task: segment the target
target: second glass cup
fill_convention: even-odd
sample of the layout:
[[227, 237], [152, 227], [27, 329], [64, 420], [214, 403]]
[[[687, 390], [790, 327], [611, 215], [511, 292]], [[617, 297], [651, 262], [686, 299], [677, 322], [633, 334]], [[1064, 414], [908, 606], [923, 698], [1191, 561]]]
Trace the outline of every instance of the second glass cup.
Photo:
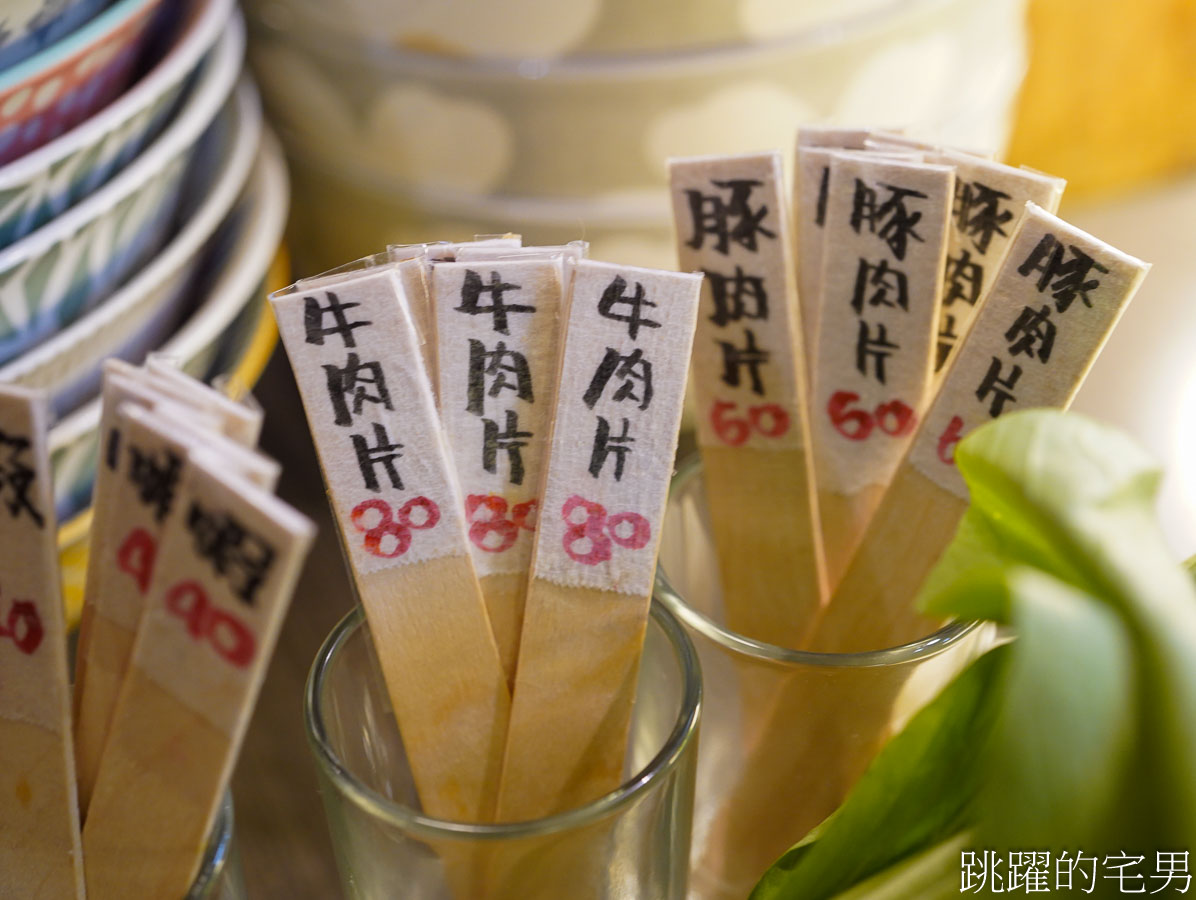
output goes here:
[[504, 824], [471, 824], [438, 820], [421, 813], [402, 744], [362, 613], [355, 610], [335, 628], [318, 654], [307, 685], [304, 714], [343, 886], [348, 898], [424, 900], [535, 900], [630, 898], [681, 900], [686, 894], [701, 685], [695, 650], [674, 617], [655, 603], [647, 631], [630, 738], [626, 780], [617, 790], [583, 807], [533, 821]]
[[695, 457], [682, 465], [671, 490], [662, 537], [656, 596], [683, 623], [698, 651], [704, 677], [705, 695], [695, 802], [690, 897], [696, 900], [743, 900], [769, 865], [838, 807], [885, 741], [991, 642], [992, 630], [974, 623], [951, 624], [919, 641], [885, 650], [845, 654], [802, 652], [751, 640], [724, 627], [717, 556], [713, 546], [700, 465]]

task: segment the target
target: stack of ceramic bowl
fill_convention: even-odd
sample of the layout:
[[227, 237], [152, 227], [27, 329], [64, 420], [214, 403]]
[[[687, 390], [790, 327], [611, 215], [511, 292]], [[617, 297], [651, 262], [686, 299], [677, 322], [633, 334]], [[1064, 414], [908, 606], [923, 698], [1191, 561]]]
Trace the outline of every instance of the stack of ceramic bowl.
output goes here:
[[272, 320], [264, 306], [264, 283], [277, 254], [290, 194], [280, 151], [263, 129], [258, 93], [243, 75], [245, 26], [232, 0], [72, 0], [18, 0], [15, 12], [0, 14], [0, 95], [0, 381], [45, 388], [60, 419], [51, 434], [58, 511], [67, 553], [66, 582], [70, 601], [87, 526], [86, 511], [95, 470], [100, 366], [108, 356], [139, 362], [152, 352], [167, 355], [196, 376], [233, 378], [242, 386], [252, 385], [274, 345]]
[[664, 161], [668, 156], [791, 148], [797, 125], [815, 123], [902, 125], [913, 134], [986, 152], [999, 150], [1005, 139], [1009, 110], [1024, 69], [1023, 0], [592, 0], [479, 3], [460, 0], [249, 0], [250, 58], [291, 160], [295, 186], [292, 249], [303, 268], [320, 268], [385, 244], [517, 229], [538, 242], [586, 237], [595, 256], [662, 265], [673, 264]]

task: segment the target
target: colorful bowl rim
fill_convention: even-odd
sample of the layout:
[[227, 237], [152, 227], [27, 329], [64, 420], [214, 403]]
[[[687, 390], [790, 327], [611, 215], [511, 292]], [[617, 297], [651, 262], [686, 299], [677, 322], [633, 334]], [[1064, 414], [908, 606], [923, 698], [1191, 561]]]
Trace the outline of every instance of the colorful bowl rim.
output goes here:
[[99, 41], [143, 12], [164, 1], [162, 0], [119, 0], [77, 30], [0, 74], [0, 95], [14, 88], [59, 64], [92, 43]]
[[179, 35], [166, 53], [147, 73], [120, 96], [96, 113], [46, 144], [0, 167], [0, 191], [27, 182], [59, 161], [94, 144], [105, 134], [119, 127], [183, 79], [195, 68], [206, 51], [215, 44], [232, 13], [234, 0], [195, 0], [192, 6], [193, 13], [183, 33]]
[[[280, 147], [268, 130], [263, 130], [258, 153], [245, 190], [245, 196], [257, 196], [242, 230], [244, 239], [237, 244], [237, 254], [228, 261], [222, 274], [207, 292], [194, 313], [155, 354], [164, 357], [187, 361], [195, 352], [208, 344], [253, 299], [281, 240], [289, 203], [289, 192], [285, 164]], [[50, 449], [52, 453], [70, 445], [98, 426], [101, 406], [97, 397], [63, 418], [50, 432]]]
[[[226, 55], [238, 54], [243, 38], [243, 29], [230, 29], [217, 46], [210, 73], [205, 73], [205, 92], [209, 84], [224, 97], [234, 121], [225, 155], [196, 208], [167, 244], [140, 269], [130, 281], [120, 287], [100, 304], [49, 338], [0, 368], [0, 383], [18, 383], [35, 375], [39, 369], [56, 365], [56, 361], [87, 341], [92, 333], [113, 319], [124, 316], [145, 297], [166, 283], [188, 259], [195, 255], [224, 220], [244, 187], [255, 159], [262, 129], [262, 115], [258, 97], [251, 85], [243, 81], [230, 101], [227, 96], [235, 78], [226, 78], [219, 64]], [[57, 386], [36, 380], [42, 387], [53, 392]]]
[[[191, 147], [217, 114], [227, 95], [221, 96], [213, 89], [197, 95], [185, 105], [154, 141], [109, 181], [98, 190], [31, 233], [0, 251], [0, 274], [6, 273], [20, 263], [43, 254], [53, 246], [74, 235], [85, 226], [99, 219], [119, 203], [134, 193], [181, 154]], [[234, 75], [242, 68], [238, 58], [224, 61]], [[234, 78], [228, 78], [230, 88]]]

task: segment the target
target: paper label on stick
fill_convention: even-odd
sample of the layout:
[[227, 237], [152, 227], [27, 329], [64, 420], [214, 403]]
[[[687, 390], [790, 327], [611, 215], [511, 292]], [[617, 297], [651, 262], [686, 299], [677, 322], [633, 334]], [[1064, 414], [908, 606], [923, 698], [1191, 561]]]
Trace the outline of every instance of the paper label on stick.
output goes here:
[[826, 226], [818, 364], [811, 417], [819, 482], [825, 488], [850, 497], [871, 485], [887, 485], [915, 430], [928, 398], [941, 287], [953, 174], [949, 167], [871, 158], [863, 154], [843, 153], [832, 159]]
[[681, 270], [702, 270], [705, 275], [693, 354], [693, 380], [698, 409], [698, 440], [704, 446], [738, 446], [772, 450], [789, 450], [805, 446], [802, 410], [805, 362], [800, 356], [800, 329], [779, 153], [675, 160], [670, 163], [673, 209]]
[[565, 586], [588, 587], [647, 597], [651, 593], [660, 528], [675, 449], [702, 277], [583, 260], [576, 265], [572, 280], [565, 344], [542, 511], [538, 521], [533, 575]]
[[224, 464], [217, 454], [192, 453], [159, 548], [160, 564], [156, 566], [131, 664], [226, 735], [235, 740], [251, 712], [243, 700], [258, 683], [271, 654], [283, 613], [314, 530], [309, 522], [274, 497], [241, 480], [215, 472]]
[[7, 386], [0, 390], [0, 717], [36, 725], [56, 734], [63, 733], [67, 706], [66, 642], [57, 573], [56, 530], [45, 435], [46, 409], [32, 392]]
[[439, 421], [398, 276], [388, 267], [365, 271], [357, 278], [338, 282], [334, 288], [294, 292], [272, 299], [280, 330], [305, 407], [339, 525], [354, 568], [359, 574], [466, 552], [464, 520]]
[[437, 263], [431, 268], [433, 306], [436, 311], [441, 409], [447, 441], [452, 451], [461, 492], [474, 566], [479, 575], [528, 571], [556, 385], [563, 268], [559, 258], [465, 263]]
[[1052, 213], [1056, 211], [1064, 186], [1062, 180], [1031, 171], [1012, 167], [960, 153], [946, 152], [933, 156], [933, 162], [953, 166], [956, 173], [935, 365], [936, 372], [943, 372], [948, 358], [963, 335], [967, 333], [978, 310], [978, 304], [990, 287], [1028, 201]]
[[940, 486], [965, 499], [968, 491], [954, 464], [954, 445], [974, 428], [1006, 412], [1037, 407], [1067, 407], [1110, 332], [1148, 270], [1148, 265], [1111, 247], [1030, 203], [973, 327], [963, 342], [919, 431], [908, 459], [913, 466]]

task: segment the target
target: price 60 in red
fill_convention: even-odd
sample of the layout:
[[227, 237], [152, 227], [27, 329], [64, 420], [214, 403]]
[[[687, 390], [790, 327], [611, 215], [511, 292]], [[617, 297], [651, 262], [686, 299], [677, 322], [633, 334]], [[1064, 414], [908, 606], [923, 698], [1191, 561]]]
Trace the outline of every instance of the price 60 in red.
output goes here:
[[827, 405], [827, 412], [834, 429], [848, 440], [861, 441], [868, 439], [875, 430], [892, 437], [900, 437], [910, 434], [917, 425], [917, 418], [913, 410], [905, 403], [896, 399], [880, 404], [872, 411], [854, 405], [861, 399], [859, 394], [847, 391], [838, 391], [831, 396]]

